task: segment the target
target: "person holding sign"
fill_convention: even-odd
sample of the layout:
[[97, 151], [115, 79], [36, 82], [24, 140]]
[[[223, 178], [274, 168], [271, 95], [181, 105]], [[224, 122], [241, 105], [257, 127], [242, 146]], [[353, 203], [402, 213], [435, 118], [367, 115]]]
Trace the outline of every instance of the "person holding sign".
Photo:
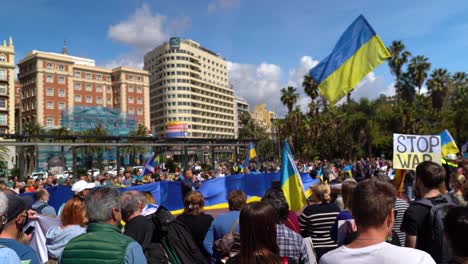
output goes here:
[[431, 135], [427, 136], [419, 135], [393, 134], [393, 169], [399, 169], [414, 170], [422, 161], [432, 161], [438, 164], [441, 164], [441, 140], [439, 135]]

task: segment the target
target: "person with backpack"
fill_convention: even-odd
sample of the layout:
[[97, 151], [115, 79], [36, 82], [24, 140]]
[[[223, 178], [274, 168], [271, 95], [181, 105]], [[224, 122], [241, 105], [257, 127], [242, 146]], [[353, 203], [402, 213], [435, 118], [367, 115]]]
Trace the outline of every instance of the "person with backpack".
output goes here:
[[32, 206], [32, 209], [36, 211], [39, 214], [50, 216], [57, 216], [56, 212], [54, 208], [48, 204], [49, 196], [50, 196], [47, 190], [45, 189], [39, 189], [34, 193], [34, 197], [36, 201]]
[[406, 233], [406, 247], [416, 248], [424, 251], [430, 254], [437, 263], [447, 263], [451, 258], [449, 245], [444, 234], [445, 229], [443, 220], [450, 209], [457, 205], [453, 202], [449, 195], [442, 193], [439, 187], [444, 184], [446, 173], [442, 166], [432, 161], [425, 161], [416, 166], [416, 173], [415, 188], [420, 197], [408, 207], [405, 213], [401, 227], [401, 231]]

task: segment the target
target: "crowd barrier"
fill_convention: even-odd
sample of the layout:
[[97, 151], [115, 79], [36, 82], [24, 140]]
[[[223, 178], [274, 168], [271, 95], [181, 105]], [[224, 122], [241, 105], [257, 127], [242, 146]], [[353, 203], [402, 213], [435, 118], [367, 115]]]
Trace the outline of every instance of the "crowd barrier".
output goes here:
[[[230, 191], [238, 189], [246, 193], [248, 197], [261, 197], [272, 186], [272, 182], [276, 181], [280, 182], [280, 172], [275, 173], [240, 174], [208, 180], [203, 182], [199, 190], [204, 195], [205, 201], [205, 207], [208, 209], [217, 209], [226, 208], [227, 196]], [[146, 191], [151, 192], [158, 204], [163, 205], [171, 211], [179, 210], [183, 208], [181, 189], [181, 182], [162, 181], [150, 184], [139, 185], [121, 189], [121, 193], [129, 190]], [[70, 186], [56, 186], [47, 188], [50, 194], [49, 204], [58, 210], [62, 204], [74, 196]], [[308, 173], [303, 173], [301, 176], [305, 190], [318, 183], [319, 179], [313, 180]], [[32, 195], [28, 193], [22, 195]]]

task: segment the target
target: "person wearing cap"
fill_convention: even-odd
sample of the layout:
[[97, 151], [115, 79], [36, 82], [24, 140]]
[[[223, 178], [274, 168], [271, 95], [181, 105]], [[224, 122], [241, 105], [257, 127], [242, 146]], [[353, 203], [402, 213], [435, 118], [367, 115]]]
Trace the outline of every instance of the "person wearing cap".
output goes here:
[[95, 183], [88, 183], [88, 182], [84, 180], [80, 180], [73, 184], [73, 185], [71, 189], [76, 195], [86, 196], [90, 189], [92, 189], [96, 186]]
[[441, 162], [444, 168], [446, 173], [445, 182], [446, 189], [449, 191], [452, 189], [450, 185], [450, 176], [452, 173], [456, 173], [458, 169], [457, 159], [457, 155], [455, 154], [449, 154], [442, 158]]
[[[12, 249], [22, 261], [32, 264], [40, 264], [37, 253], [32, 248], [17, 241], [16, 239], [21, 232], [28, 220], [28, 214], [25, 202], [18, 196], [10, 193], [3, 193], [0, 196], [0, 204], [6, 207], [0, 215], [3, 227], [0, 233], [0, 245]], [[14, 264], [19, 262], [10, 262]]]
[[[1, 247], [0, 245], [0, 264], [19, 263], [21, 261], [16, 253], [16, 252], [9, 248], [2, 245]], [[6, 215], [7, 205], [8, 204], [6, 195], [2, 192], [0, 192], [0, 233], [1, 233], [4, 227], [4, 223], [7, 217]]]

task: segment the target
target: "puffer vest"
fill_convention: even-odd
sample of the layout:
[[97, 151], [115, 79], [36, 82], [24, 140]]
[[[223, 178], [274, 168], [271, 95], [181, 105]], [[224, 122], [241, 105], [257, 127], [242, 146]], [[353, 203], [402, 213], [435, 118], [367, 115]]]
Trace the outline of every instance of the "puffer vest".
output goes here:
[[126, 249], [131, 242], [134, 242], [134, 240], [120, 233], [119, 229], [109, 224], [103, 223], [92, 223], [88, 225], [86, 233], [78, 236], [69, 241], [64, 250], [61, 259], [62, 264], [86, 263], [89, 264], [95, 263], [104, 264], [124, 264]]

